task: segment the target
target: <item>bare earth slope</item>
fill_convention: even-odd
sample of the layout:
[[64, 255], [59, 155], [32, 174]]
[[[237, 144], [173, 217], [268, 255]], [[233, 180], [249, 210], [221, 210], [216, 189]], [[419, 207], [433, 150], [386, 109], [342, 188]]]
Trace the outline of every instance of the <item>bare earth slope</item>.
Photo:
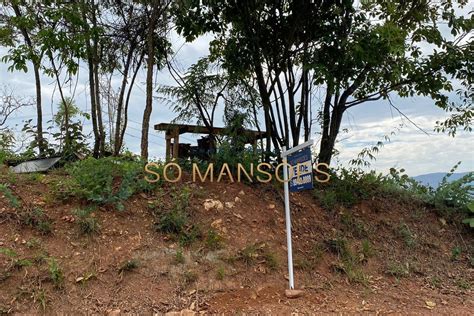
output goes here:
[[[377, 198], [362, 202], [350, 209], [323, 210], [309, 191], [292, 196], [296, 285], [304, 290], [304, 296], [288, 300], [283, 293], [287, 285], [285, 228], [281, 190], [270, 185], [257, 185], [205, 183], [200, 185], [185, 182], [175, 186], [166, 185], [154, 193], [136, 195], [125, 203], [125, 210], [121, 212], [107, 205], [99, 208], [91, 214], [101, 226], [97, 234], [81, 234], [75, 210], [86, 207], [84, 202], [73, 200], [58, 201], [52, 193], [52, 183], [62, 175], [26, 176], [11, 179], [13, 191], [27, 207], [43, 209], [44, 220], [50, 222], [51, 233], [45, 234], [48, 229], [28, 219], [23, 208], [12, 208], [9, 198], [0, 194], [0, 313], [102, 313], [114, 315], [121, 313], [158, 313], [177, 312], [181, 314], [235, 312], [274, 314], [340, 312], [468, 314], [474, 310], [472, 287], [474, 279], [472, 261], [473, 234], [462, 226], [445, 221], [430, 210], [418, 205]], [[178, 192], [185, 186], [190, 189], [189, 223], [200, 233], [190, 245], [182, 247], [172, 235], [156, 231], [156, 217], [171, 209], [176, 202], [171, 193]]]

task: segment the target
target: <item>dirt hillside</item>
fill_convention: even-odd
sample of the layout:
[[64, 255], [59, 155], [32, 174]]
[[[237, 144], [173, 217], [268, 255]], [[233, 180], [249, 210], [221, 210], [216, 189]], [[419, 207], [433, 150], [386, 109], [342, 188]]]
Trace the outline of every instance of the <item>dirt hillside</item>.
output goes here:
[[[322, 209], [311, 191], [291, 195], [292, 206], [296, 287], [304, 290], [303, 296], [293, 299], [286, 298], [287, 276], [285, 227], [281, 189], [271, 185], [249, 185], [233, 183], [204, 183], [199, 185], [185, 181], [177, 185], [164, 184], [158, 191], [135, 195], [125, 203], [123, 212], [111, 206], [102, 206], [92, 211], [93, 222], [99, 224], [93, 232], [85, 234], [78, 211], [87, 207], [84, 202], [71, 199], [58, 200], [54, 192], [62, 175], [58, 173], [45, 175], [21, 175], [9, 180], [12, 191], [25, 208], [13, 207], [10, 197], [0, 194], [0, 313], [97, 313], [115, 315], [122, 313], [164, 313], [175, 312], [179, 314], [236, 312], [275, 314], [332, 312], [409, 313], [421, 314], [434, 313], [467, 315], [474, 310], [472, 287], [474, 279], [472, 261], [473, 233], [460, 225], [447, 221], [422, 205], [375, 197], [359, 203], [350, 209], [339, 207], [330, 210]], [[157, 218], [172, 209], [180, 197], [187, 200], [186, 244], [180, 237], [157, 228]]]

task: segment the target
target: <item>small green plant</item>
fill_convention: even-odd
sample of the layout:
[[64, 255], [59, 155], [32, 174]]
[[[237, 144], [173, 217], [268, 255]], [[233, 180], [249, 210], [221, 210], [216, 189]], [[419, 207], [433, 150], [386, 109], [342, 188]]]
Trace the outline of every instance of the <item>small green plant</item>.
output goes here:
[[93, 210], [92, 208], [88, 208], [84, 209], [80, 209], [75, 211], [75, 213], [78, 218], [77, 222], [78, 228], [80, 233], [83, 234], [89, 235], [94, 233], [98, 233], [100, 229], [100, 226], [97, 219], [96, 218], [91, 216], [91, 214]]
[[139, 266], [139, 261], [136, 259], [132, 259], [122, 262], [118, 270], [119, 274], [123, 274], [123, 273], [132, 271], [138, 268]]
[[1, 247], [0, 250], [0, 254], [2, 254], [10, 258], [13, 258], [17, 256], [17, 254], [14, 250], [7, 248]]
[[410, 267], [409, 263], [402, 264], [402, 263], [394, 261], [390, 261], [387, 266], [386, 271], [387, 274], [395, 277], [398, 278], [406, 277], [410, 275]]
[[374, 255], [374, 251], [372, 246], [368, 239], [364, 239], [362, 242], [362, 253], [365, 259], [372, 257]]
[[365, 237], [368, 235], [368, 229], [367, 229], [365, 224], [360, 220], [355, 218], [348, 212], [344, 212], [341, 217], [341, 221], [344, 226], [356, 237], [360, 238]]
[[179, 242], [181, 246], [189, 245], [202, 236], [199, 226], [190, 223], [188, 213], [190, 194], [190, 190], [187, 186], [178, 191], [173, 193], [173, 198], [174, 204], [171, 210], [162, 214], [158, 218], [157, 223], [155, 223], [155, 228], [161, 232], [173, 235]]
[[64, 276], [62, 271], [57, 261], [53, 258], [49, 258], [48, 261], [48, 266], [50, 278], [53, 283], [55, 287], [60, 288], [63, 286]]
[[457, 261], [459, 258], [462, 252], [462, 251], [461, 247], [457, 246], [455, 246], [451, 251], [451, 260], [453, 261]]
[[442, 281], [439, 277], [435, 276], [431, 278], [429, 282], [432, 287], [437, 288], [441, 288], [442, 286]]
[[416, 244], [416, 240], [415, 236], [410, 229], [406, 223], [401, 223], [399, 227], [399, 233], [400, 235], [403, 239], [405, 243], [408, 247], [414, 247]]
[[256, 245], [249, 245], [240, 251], [238, 258], [242, 261], [247, 265], [250, 265], [254, 263], [258, 257], [258, 253], [257, 251], [258, 249]]
[[[474, 217], [470, 217], [463, 220], [463, 223], [468, 225], [472, 228], [474, 228]], [[471, 215], [474, 215], [474, 201], [467, 204], [467, 208]]]
[[222, 238], [214, 229], [210, 229], [207, 234], [206, 240], [206, 244], [208, 248], [212, 250], [216, 250], [222, 248]]
[[456, 284], [460, 289], [465, 290], [470, 290], [471, 288], [471, 284], [467, 281], [466, 280], [461, 278], [461, 279], [456, 280]]
[[21, 215], [22, 222], [26, 225], [35, 228], [45, 235], [51, 233], [52, 229], [52, 224], [50, 220], [46, 215], [42, 209], [38, 207], [36, 207], [30, 210], [25, 210]]
[[278, 267], [279, 266], [277, 256], [272, 252], [270, 252], [267, 248], [264, 254], [265, 263], [270, 270], [276, 270]]
[[186, 270], [183, 275], [184, 281], [185, 284], [189, 285], [195, 283], [198, 279], [198, 275], [194, 272], [190, 270]]
[[175, 259], [175, 263], [180, 264], [184, 264], [185, 262], [185, 257], [184, 257], [182, 249], [178, 249], [176, 252]]
[[217, 280], [223, 280], [225, 276], [226, 272], [225, 274], [225, 268], [222, 266], [221, 266], [217, 269], [216, 276]]
[[19, 208], [21, 205], [18, 199], [17, 198], [6, 184], [0, 184], [0, 193], [3, 194], [13, 208]]
[[163, 214], [159, 221], [156, 225], [156, 228], [160, 231], [164, 233], [179, 235], [184, 231], [188, 221], [187, 215], [182, 211], [176, 210], [172, 210]]
[[31, 249], [32, 248], [39, 248], [41, 244], [41, 241], [39, 239], [35, 238], [32, 238], [26, 242], [26, 246]]

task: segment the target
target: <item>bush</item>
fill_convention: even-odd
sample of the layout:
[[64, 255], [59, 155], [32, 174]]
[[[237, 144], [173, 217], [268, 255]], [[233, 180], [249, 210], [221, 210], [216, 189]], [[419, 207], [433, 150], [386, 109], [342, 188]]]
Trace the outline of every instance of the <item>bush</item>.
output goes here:
[[13, 208], [19, 208], [21, 205], [18, 199], [17, 198], [13, 193], [8, 186], [4, 184], [0, 184], [0, 193], [3, 194]]
[[89, 209], [84, 209], [76, 210], [75, 214], [78, 218], [77, 223], [79, 230], [80, 234], [88, 234], [88, 235], [99, 232], [100, 228], [100, 226], [96, 218], [92, 217], [91, 214], [93, 210], [94, 209], [87, 208]]
[[199, 227], [190, 222], [188, 213], [189, 201], [191, 193], [190, 189], [187, 186], [178, 191], [174, 192], [172, 195], [172, 199], [174, 203], [170, 211], [160, 214], [154, 214], [158, 217], [155, 225], [156, 229], [164, 233], [173, 235], [179, 242], [182, 246], [189, 245], [197, 239], [201, 237], [201, 232]]
[[123, 159], [114, 157], [100, 159], [90, 158], [72, 164], [67, 167], [67, 171], [73, 180], [69, 183], [68, 194], [80, 198], [99, 204], [115, 204], [118, 210], [123, 210], [123, 202], [136, 193], [153, 189], [153, 185], [144, 180], [144, 166], [142, 162], [138, 160]]

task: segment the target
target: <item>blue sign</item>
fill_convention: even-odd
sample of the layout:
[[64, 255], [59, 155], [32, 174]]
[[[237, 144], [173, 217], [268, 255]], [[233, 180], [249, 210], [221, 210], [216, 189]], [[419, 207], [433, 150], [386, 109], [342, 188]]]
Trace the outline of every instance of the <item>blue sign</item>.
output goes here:
[[312, 163], [311, 152], [310, 147], [307, 147], [293, 154], [288, 155], [287, 160], [288, 164], [291, 165], [290, 171], [290, 175], [289, 188], [291, 192], [296, 192], [313, 188], [313, 182]]

